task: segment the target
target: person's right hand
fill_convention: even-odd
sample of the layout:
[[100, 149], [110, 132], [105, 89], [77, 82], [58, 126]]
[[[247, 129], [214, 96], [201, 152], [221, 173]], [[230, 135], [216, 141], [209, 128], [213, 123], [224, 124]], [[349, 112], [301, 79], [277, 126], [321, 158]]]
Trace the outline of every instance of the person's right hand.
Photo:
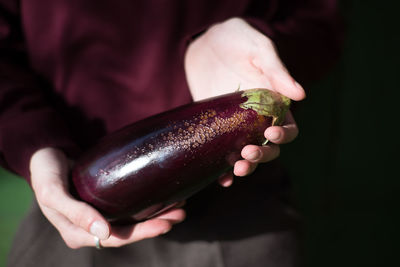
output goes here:
[[[254, 28], [242, 18], [231, 18], [212, 26], [192, 41], [187, 48], [185, 56], [185, 71], [192, 98], [196, 101], [232, 92], [239, 87], [243, 89], [260, 88], [266, 88], [286, 96], [295, 101], [299, 101], [305, 98], [305, 92], [301, 85], [296, 82], [284, 65], [279, 56], [274, 43], [270, 38]], [[235, 162], [232, 173], [228, 173], [219, 179], [220, 184], [224, 186], [231, 186], [234, 176], [246, 176], [253, 172], [259, 163], [266, 163], [278, 157], [280, 150], [279, 145], [293, 141], [298, 133], [298, 127], [292, 115], [289, 111], [282, 125], [269, 127], [265, 130], [264, 136], [270, 142], [266, 145], [261, 146], [253, 145], [246, 145], [241, 152], [242, 159]]]
[[44, 215], [58, 231], [68, 247], [76, 249], [77, 248], [89, 246], [95, 246], [94, 236], [97, 236], [101, 241], [101, 247], [118, 247], [144, 239], [158, 236], [167, 232], [172, 228], [173, 224], [178, 223], [184, 220], [185, 214], [184, 210], [176, 208], [168, 211], [152, 219], [132, 225], [126, 226], [112, 227], [99, 212], [88, 204], [75, 199], [68, 193], [68, 171], [71, 164], [62, 151], [52, 148], [43, 148], [34, 153], [30, 160], [31, 184], [36, 198], [40, 208]]

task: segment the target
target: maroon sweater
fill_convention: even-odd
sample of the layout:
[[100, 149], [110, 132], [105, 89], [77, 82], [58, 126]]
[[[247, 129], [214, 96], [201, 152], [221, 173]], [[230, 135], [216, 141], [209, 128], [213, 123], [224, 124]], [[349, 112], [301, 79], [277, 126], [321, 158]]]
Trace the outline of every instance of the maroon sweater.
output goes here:
[[29, 179], [29, 158], [38, 148], [49, 146], [58, 147], [64, 150], [72, 157], [76, 156], [79, 150], [90, 146], [101, 136], [134, 121], [191, 101], [184, 74], [183, 57], [188, 40], [211, 25], [235, 16], [244, 18], [274, 41], [283, 60], [296, 79], [303, 82], [319, 76], [337, 57], [340, 38], [337, 26], [336, 0], [267, 0], [263, 1], [249, 0], [210, 0], [194, 1], [172, 0], [115, 1], [103, 0], [50, 0], [34, 1], [0, 0], [0, 161], [3, 166]]

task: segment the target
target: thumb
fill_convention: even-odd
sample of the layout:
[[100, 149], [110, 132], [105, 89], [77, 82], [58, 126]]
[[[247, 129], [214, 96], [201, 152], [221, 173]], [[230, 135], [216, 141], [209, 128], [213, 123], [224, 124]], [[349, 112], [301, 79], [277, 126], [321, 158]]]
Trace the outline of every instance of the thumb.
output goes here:
[[56, 204], [54, 208], [59, 212], [65, 216], [70, 222], [79, 227], [83, 229], [87, 232], [93, 235], [98, 237], [99, 239], [106, 240], [110, 235], [110, 225], [100, 213], [92, 207], [86, 203], [78, 201], [72, 198], [69, 194], [65, 194], [60, 201], [60, 198], [58, 201], [59, 204]]
[[79, 227], [91, 234], [103, 240], [107, 239], [110, 234], [110, 225], [102, 215], [95, 209], [88, 204], [74, 199], [68, 192], [62, 183], [52, 182], [50, 178], [48, 184], [46, 181], [47, 176], [42, 176], [43, 183], [36, 187], [35, 194], [38, 201], [39, 205], [54, 211], [63, 216], [74, 225]]
[[79, 227], [103, 240], [108, 238], [110, 234], [110, 226], [103, 216], [95, 209], [88, 204], [74, 199], [68, 191], [68, 161], [62, 152], [52, 149], [44, 149], [35, 153], [32, 157], [30, 168], [32, 185], [35, 195], [40, 206], [54, 211], [63, 216], [73, 224]]
[[304, 99], [306, 95], [304, 90], [302, 86], [297, 82], [293, 78], [289, 73], [284, 64], [281, 60], [273, 43], [269, 38], [266, 38], [261, 50], [257, 54], [253, 55], [252, 64], [258, 68], [262, 74], [264, 74], [267, 78], [273, 90], [294, 100], [297, 101]]
[[277, 72], [275, 72], [270, 76], [270, 80], [273, 91], [274, 90], [281, 94], [286, 96], [293, 100], [298, 101], [303, 100], [306, 96], [305, 92], [302, 86], [297, 82], [293, 79], [289, 73], [283, 70]]

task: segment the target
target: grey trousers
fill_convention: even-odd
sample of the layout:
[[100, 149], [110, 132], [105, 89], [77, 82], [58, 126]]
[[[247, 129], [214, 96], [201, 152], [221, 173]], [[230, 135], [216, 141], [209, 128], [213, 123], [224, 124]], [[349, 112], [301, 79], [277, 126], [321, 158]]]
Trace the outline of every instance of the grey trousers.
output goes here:
[[298, 266], [298, 235], [299, 221], [287, 205], [276, 195], [265, 192], [246, 192], [246, 188], [238, 188], [238, 190], [214, 189], [208, 190], [189, 200], [186, 208], [188, 215], [186, 221], [175, 226], [172, 231], [163, 236], [138, 242], [121, 248], [106, 248], [99, 250], [92, 248], [84, 248], [73, 250], [67, 247], [55, 229], [41, 213], [35, 202], [20, 226], [8, 258], [8, 267], [48, 267], [77, 267], [104, 266], [123, 267], [128, 266], [151, 267], [255, 267], [261, 266], [282, 267], [289, 267]]

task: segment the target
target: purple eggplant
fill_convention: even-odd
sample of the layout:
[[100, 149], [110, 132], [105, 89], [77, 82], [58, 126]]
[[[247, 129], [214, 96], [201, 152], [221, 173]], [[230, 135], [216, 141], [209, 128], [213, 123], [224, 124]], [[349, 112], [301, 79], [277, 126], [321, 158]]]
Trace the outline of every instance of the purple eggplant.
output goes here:
[[252, 89], [237, 92], [193, 103], [141, 120], [105, 137], [77, 161], [72, 174], [72, 181], [79, 198], [89, 203], [105, 215], [110, 221], [130, 218], [139, 221], [149, 218], [185, 199], [202, 189], [232, 168], [234, 162], [240, 159], [240, 151], [247, 144], [265, 144], [264, 130], [271, 125], [278, 125], [282, 122], [291, 102], [287, 97], [265, 89]]

